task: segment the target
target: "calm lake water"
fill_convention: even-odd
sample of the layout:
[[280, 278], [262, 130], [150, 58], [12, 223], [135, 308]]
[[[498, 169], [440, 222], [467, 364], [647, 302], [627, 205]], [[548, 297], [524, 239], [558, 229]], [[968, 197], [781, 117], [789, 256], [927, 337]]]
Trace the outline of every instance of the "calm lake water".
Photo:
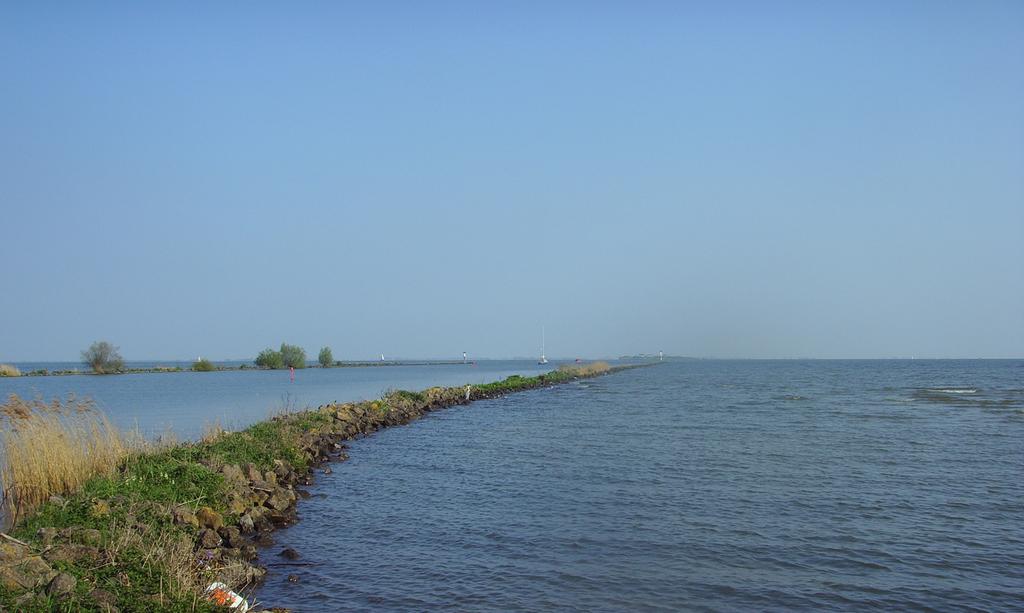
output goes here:
[[[25, 398], [53, 399], [71, 394], [92, 399], [123, 429], [138, 427], [148, 438], [170, 432], [181, 438], [197, 438], [205, 426], [219, 422], [225, 428], [238, 429], [286, 409], [300, 409], [330, 402], [378, 398], [389, 388], [417, 390], [436, 385], [453, 385], [488, 382], [515, 374], [533, 374], [550, 370], [554, 365], [543, 367], [532, 361], [487, 361], [464, 365], [353, 367], [324, 369], [312, 368], [296, 371], [295, 383], [290, 382], [289, 371], [247, 371], [150, 373], [103, 376], [85, 375], [0, 378], [0, 401], [13, 393]], [[35, 368], [61, 369], [82, 368], [78, 363], [30, 363], [18, 365], [26, 371]], [[190, 363], [162, 362], [158, 365], [190, 367]], [[152, 367], [158, 363], [128, 363], [132, 367]]]
[[[1004, 611], [1024, 608], [1024, 361], [917, 361], [710, 361], [670, 363], [446, 410], [352, 443], [348, 462], [333, 465], [333, 475], [318, 475], [313, 497], [299, 504], [300, 524], [275, 534], [276, 544], [260, 555], [272, 571], [257, 595], [262, 603], [305, 611], [343, 610], [586, 611], [961, 609]], [[303, 558], [290, 564], [276, 555], [283, 547], [295, 547]]]

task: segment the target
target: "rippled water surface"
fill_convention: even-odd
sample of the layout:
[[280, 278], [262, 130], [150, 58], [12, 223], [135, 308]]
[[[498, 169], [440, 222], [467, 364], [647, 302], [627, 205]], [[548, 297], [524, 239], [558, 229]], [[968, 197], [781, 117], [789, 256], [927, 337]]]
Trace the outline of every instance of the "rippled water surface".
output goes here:
[[[864, 362], [677, 362], [450, 409], [352, 443], [350, 460], [317, 477], [313, 497], [300, 503], [300, 524], [275, 534], [276, 545], [260, 554], [272, 571], [257, 596], [262, 603], [305, 611], [339, 610], [612, 611], [969, 608], [993, 611], [1022, 609], [1024, 586], [1024, 361], [920, 361]], [[286, 546], [296, 548], [303, 558], [289, 564], [275, 554]]]

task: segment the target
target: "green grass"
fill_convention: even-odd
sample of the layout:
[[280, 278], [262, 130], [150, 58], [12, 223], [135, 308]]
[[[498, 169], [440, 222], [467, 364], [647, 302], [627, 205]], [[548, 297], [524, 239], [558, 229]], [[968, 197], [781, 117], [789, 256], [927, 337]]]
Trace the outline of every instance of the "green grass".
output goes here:
[[[153, 454], [140, 454], [126, 460], [116, 475], [108, 477], [98, 477], [88, 481], [82, 489], [69, 499], [68, 508], [74, 507], [74, 504], [120, 496], [131, 502], [147, 501], [168, 505], [188, 503], [198, 506], [207, 505], [216, 506], [222, 503], [225, 491], [223, 477], [205, 466], [196, 462], [197, 456], [193, 447], [180, 447]], [[28, 520], [29, 529], [45, 525], [63, 527], [74, 525], [72, 521], [81, 518], [72, 514], [59, 520], [60, 516], [51, 515], [54, 504], [48, 504], [41, 512]], [[44, 524], [51, 519], [57, 523]]]
[[220, 464], [236, 464], [253, 463], [263, 471], [272, 468], [274, 459], [283, 459], [296, 466], [304, 466], [305, 462], [298, 447], [298, 429], [277, 421], [258, 423], [240, 432], [225, 435], [206, 445], [202, 450], [204, 457]]
[[414, 402], [423, 402], [425, 399], [425, 395], [421, 392], [416, 392], [404, 390], [392, 390], [385, 394], [385, 398], [393, 396], [398, 399]]
[[[169, 511], [175, 505], [224, 507], [225, 494], [224, 477], [196, 461], [207, 451], [201, 446], [188, 445], [153, 453], [135, 455], [126, 460], [114, 476], [94, 478], [62, 503], [49, 502], [16, 528], [13, 536], [27, 542], [35, 542], [40, 528], [98, 530], [106, 561], [57, 562], [51, 565], [56, 570], [70, 573], [79, 581], [75, 594], [65, 602], [57, 603], [39, 597], [28, 606], [16, 607], [14, 601], [17, 595], [0, 587], [0, 605], [7, 610], [98, 610], [99, 605], [88, 594], [94, 587], [117, 594], [120, 610], [212, 611], [217, 609], [196, 598], [196, 589], [174, 577], [195, 572], [192, 559], [193, 531], [189, 528], [173, 525]], [[155, 603], [151, 597], [163, 593], [165, 599]], [[199, 576], [197, 586], [205, 578]]]

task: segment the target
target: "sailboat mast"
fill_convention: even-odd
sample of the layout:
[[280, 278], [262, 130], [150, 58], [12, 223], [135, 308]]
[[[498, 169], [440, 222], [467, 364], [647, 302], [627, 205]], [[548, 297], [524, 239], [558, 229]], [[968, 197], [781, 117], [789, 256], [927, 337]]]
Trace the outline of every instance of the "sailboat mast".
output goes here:
[[547, 360], [545, 354], [545, 343], [546, 345], [545, 329], [542, 325], [542, 341], [541, 354], [538, 363], [541, 364], [547, 364]]

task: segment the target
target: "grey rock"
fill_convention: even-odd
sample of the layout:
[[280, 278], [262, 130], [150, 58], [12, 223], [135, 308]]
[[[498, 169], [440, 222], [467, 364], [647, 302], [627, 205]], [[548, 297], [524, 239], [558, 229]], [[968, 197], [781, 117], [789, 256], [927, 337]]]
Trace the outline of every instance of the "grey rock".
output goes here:
[[95, 601], [98, 606], [99, 610], [105, 613], [116, 613], [118, 610], [116, 606], [117, 600], [116, 596], [112, 593], [102, 589], [96, 588], [89, 593], [90, 598]]
[[247, 463], [241, 468], [250, 482], [262, 481], [262, 476], [259, 471], [255, 465], [251, 463]]
[[100, 559], [100, 553], [98, 548], [86, 545], [72, 544], [62, 544], [51, 547], [42, 555], [47, 562], [54, 563], [60, 562], [69, 563], [73, 563], [81, 561], [88, 561], [95, 562]]
[[237, 465], [226, 465], [220, 469], [225, 479], [228, 483], [247, 483], [248, 480], [242, 468]]
[[218, 529], [217, 531], [227, 547], [237, 548], [242, 544], [241, 533], [239, 528], [232, 526], [225, 526]]
[[60, 599], [74, 592], [78, 581], [71, 575], [67, 573], [60, 573], [50, 581], [45, 590], [47, 595], [51, 597]]
[[40, 541], [43, 547], [50, 547], [58, 534], [57, 528], [49, 527], [39, 528], [36, 534], [37, 537]]
[[204, 529], [199, 533], [199, 537], [198, 541], [201, 547], [207, 549], [213, 549], [218, 547], [221, 545], [222, 539], [215, 530], [209, 529]]
[[185, 506], [177, 506], [172, 511], [172, 520], [174, 524], [183, 525], [190, 525], [196, 527], [199, 525], [199, 521], [196, 517], [192, 510]]
[[238, 523], [240, 531], [243, 533], [252, 533], [255, 529], [255, 524], [252, 516], [248, 513], [241, 515]]

